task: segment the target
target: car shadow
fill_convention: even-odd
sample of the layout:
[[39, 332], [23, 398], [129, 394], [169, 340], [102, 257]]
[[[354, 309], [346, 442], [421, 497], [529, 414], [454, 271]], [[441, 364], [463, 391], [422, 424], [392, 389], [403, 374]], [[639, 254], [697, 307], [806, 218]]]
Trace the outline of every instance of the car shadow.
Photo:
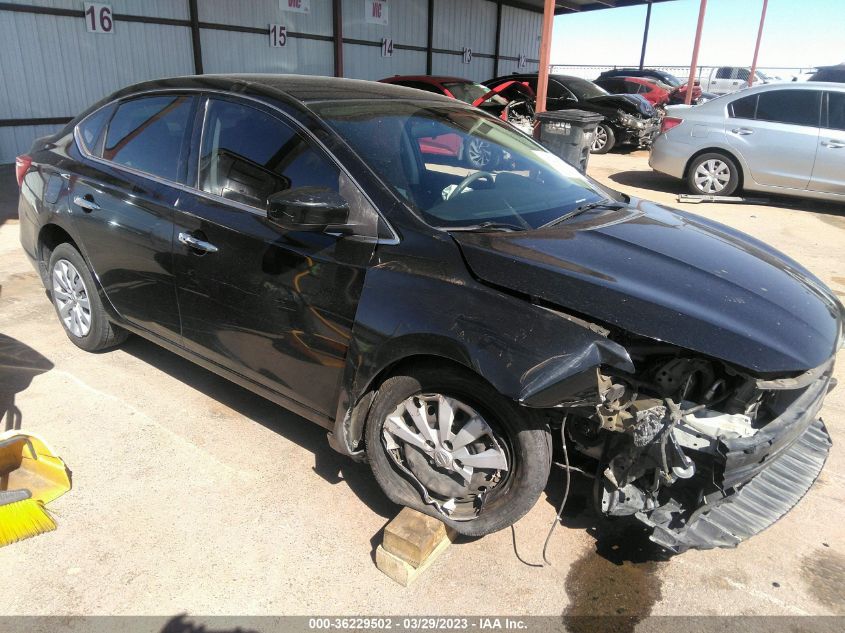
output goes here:
[[325, 429], [242, 387], [184, 358], [138, 336], [132, 336], [120, 347], [123, 351], [164, 372], [212, 399], [310, 451], [314, 454], [314, 472], [331, 484], [346, 483], [356, 496], [374, 512], [384, 518], [393, 517], [400, 509], [388, 499], [380, 489], [367, 464], [359, 463], [339, 454], [329, 446]]
[[54, 367], [52, 362], [35, 350], [14, 338], [4, 334], [0, 333], [0, 433], [7, 431], [20, 429], [22, 422], [22, 413], [15, 403], [15, 395], [28, 388], [34, 377], [50, 370]]
[[[791, 196], [783, 196], [761, 192], [744, 192], [740, 191], [734, 195], [760, 201], [759, 203], [722, 203], [726, 205], [743, 206], [765, 206], [792, 210], [807, 211], [834, 217], [836, 221], [845, 217], [845, 205], [839, 203]], [[610, 180], [617, 184], [629, 187], [673, 195], [686, 194], [690, 193], [685, 183], [681, 180], [665, 174], [649, 170], [628, 170], [614, 173], [608, 176]], [[680, 208], [694, 212], [698, 205], [694, 204], [674, 202]]]

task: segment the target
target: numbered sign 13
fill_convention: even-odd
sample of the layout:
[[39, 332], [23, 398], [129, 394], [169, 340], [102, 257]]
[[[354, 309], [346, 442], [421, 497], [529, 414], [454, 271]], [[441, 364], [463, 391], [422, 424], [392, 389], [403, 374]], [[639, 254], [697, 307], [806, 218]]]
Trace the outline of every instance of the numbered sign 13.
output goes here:
[[107, 34], [113, 33], [114, 26], [112, 9], [110, 5], [90, 3], [84, 3], [84, 18], [87, 31], [92, 33]]
[[270, 47], [285, 47], [287, 40], [287, 33], [286, 26], [278, 24], [272, 24], [269, 28], [269, 43]]

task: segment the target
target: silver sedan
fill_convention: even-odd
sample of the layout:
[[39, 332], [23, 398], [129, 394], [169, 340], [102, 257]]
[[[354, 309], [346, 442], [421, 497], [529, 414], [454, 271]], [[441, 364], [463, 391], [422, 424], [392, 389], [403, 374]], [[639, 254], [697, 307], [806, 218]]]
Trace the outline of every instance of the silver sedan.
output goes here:
[[693, 194], [728, 196], [741, 190], [811, 197], [845, 202], [845, 84], [816, 82], [762, 85], [721, 97], [698, 106], [669, 106], [661, 129], [652, 146], [649, 163], [654, 170], [685, 180]]

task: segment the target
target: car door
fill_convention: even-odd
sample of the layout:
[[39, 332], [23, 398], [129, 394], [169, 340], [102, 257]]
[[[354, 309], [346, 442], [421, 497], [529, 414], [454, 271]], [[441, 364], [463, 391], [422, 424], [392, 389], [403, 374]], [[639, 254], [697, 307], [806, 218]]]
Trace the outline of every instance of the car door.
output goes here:
[[721, 95], [736, 91], [738, 80], [735, 75], [736, 68], [732, 67], [720, 67], [714, 71], [711, 70], [712, 75], [709, 87], [709, 92]]
[[822, 120], [823, 124], [820, 132], [816, 158], [809, 187], [810, 190], [841, 195], [845, 195], [845, 92], [837, 92], [832, 91], [824, 93], [824, 103]]
[[726, 135], [729, 144], [741, 155], [748, 167], [753, 181], [762, 185], [796, 189], [806, 189], [812, 174], [818, 141], [821, 103], [821, 91], [805, 89], [766, 90], [765, 91], [735, 100], [728, 105], [729, 118], [727, 122]]
[[[174, 265], [185, 348], [328, 417], [335, 414], [336, 399], [364, 275], [376, 242], [378, 214], [346, 173], [314, 142], [279, 113], [263, 106], [216, 96], [206, 101], [194, 194], [186, 193], [180, 199], [175, 231]], [[348, 230], [332, 232], [286, 229], [268, 218], [268, 200], [272, 195], [308, 187], [338, 194], [349, 202], [350, 216]]]
[[180, 340], [180, 328], [172, 264], [172, 245], [175, 208], [186, 171], [189, 133], [195, 106], [195, 98], [184, 94], [158, 94], [125, 99], [116, 105], [104, 132], [98, 140], [77, 137], [84, 157], [69, 181], [69, 197], [74, 226], [81, 237], [81, 246], [112, 306], [128, 322], [172, 341]]

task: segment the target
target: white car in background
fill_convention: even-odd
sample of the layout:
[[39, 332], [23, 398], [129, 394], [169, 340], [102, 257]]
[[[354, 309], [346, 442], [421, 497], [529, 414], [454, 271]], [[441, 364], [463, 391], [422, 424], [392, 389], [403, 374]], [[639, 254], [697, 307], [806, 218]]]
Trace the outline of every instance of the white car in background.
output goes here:
[[695, 107], [670, 106], [652, 146], [649, 163], [654, 170], [685, 180], [693, 194], [728, 196], [739, 190], [802, 196], [845, 202], [845, 83], [806, 82], [762, 85], [716, 99]]

